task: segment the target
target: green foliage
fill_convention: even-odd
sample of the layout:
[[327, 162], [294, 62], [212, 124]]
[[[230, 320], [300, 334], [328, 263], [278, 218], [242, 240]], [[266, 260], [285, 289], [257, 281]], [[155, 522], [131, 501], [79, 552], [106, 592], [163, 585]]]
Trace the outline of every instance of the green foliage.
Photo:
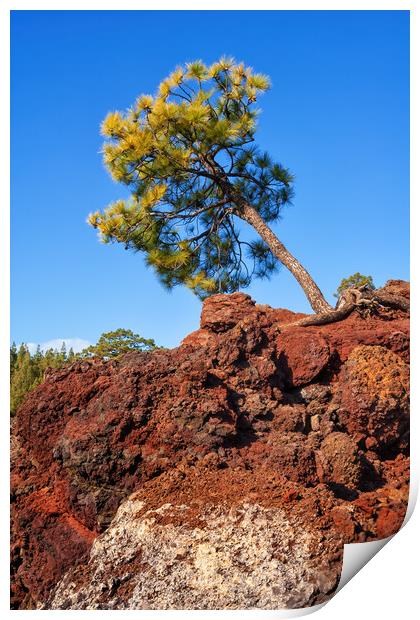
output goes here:
[[17, 348], [15, 342], [13, 342], [11, 347], [10, 348], [10, 377], [11, 377], [14, 371], [16, 365], [17, 357]]
[[202, 298], [215, 292], [230, 292], [249, 285], [253, 277], [267, 277], [277, 268], [277, 262], [267, 244], [244, 239], [235, 218], [241, 219], [244, 202], [254, 207], [266, 222], [278, 220], [282, 207], [291, 200], [293, 178], [289, 171], [253, 145], [258, 111], [255, 106], [258, 97], [270, 88], [269, 78], [230, 58], [222, 58], [211, 66], [195, 61], [178, 68], [160, 84], [155, 95], [142, 95], [126, 113], [110, 112], [102, 124], [102, 132], [106, 139], [103, 150], [105, 164], [115, 181], [125, 184], [132, 191], [130, 200], [118, 200], [102, 211], [89, 215], [88, 222], [97, 229], [102, 242], [121, 242], [128, 249], [143, 252], [148, 265], [153, 267], [164, 285], [169, 288], [183, 283]]
[[373, 282], [372, 276], [366, 276], [357, 272], [347, 278], [343, 278], [334, 295], [338, 299], [344, 291], [349, 288], [356, 288], [366, 286], [373, 290], [376, 288]]
[[39, 345], [34, 355], [31, 355], [26, 345], [22, 344], [17, 352], [14, 342], [10, 349], [10, 410], [13, 415], [28, 393], [42, 382], [45, 370], [48, 368], [58, 368], [72, 360], [66, 352], [64, 342], [60, 351], [50, 349], [42, 354]]
[[149, 351], [158, 348], [153, 339], [146, 339], [134, 333], [130, 330], [122, 329], [118, 329], [114, 331], [103, 333], [96, 344], [84, 349], [80, 355], [82, 357], [98, 357], [106, 359], [117, 357], [131, 351]]
[[45, 371], [49, 368], [59, 368], [76, 360], [91, 357], [109, 358], [118, 356], [129, 351], [148, 351], [157, 348], [153, 339], [145, 339], [129, 330], [119, 329], [113, 332], [103, 333], [97, 344], [89, 347], [76, 355], [71, 348], [67, 353], [64, 341], [60, 350], [48, 349], [43, 353], [38, 345], [35, 353], [31, 355], [26, 345], [22, 344], [18, 351], [14, 342], [10, 348], [10, 409], [13, 416], [28, 393], [43, 381]]

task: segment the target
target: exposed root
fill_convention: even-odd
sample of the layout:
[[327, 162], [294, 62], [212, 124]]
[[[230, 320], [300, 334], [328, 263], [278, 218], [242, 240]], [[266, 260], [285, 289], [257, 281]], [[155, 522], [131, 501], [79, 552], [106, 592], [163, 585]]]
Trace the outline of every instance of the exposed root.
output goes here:
[[325, 312], [309, 316], [294, 322], [282, 325], [281, 328], [296, 326], [315, 326], [333, 323], [344, 319], [354, 311], [357, 311], [364, 318], [368, 317], [375, 313], [381, 308], [388, 308], [400, 310], [408, 313], [410, 308], [409, 302], [405, 297], [384, 293], [380, 290], [376, 291], [367, 287], [359, 288], [355, 288], [347, 289], [340, 298], [335, 309]]

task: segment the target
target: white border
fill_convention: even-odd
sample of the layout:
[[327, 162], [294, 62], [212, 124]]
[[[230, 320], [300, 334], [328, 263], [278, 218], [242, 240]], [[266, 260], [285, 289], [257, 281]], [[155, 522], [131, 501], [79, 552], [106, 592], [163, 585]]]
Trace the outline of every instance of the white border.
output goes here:
[[[383, 620], [394, 619], [396, 614], [408, 620], [415, 617], [418, 610], [416, 596], [418, 565], [415, 550], [415, 533], [420, 520], [418, 510], [415, 516], [381, 553], [379, 558], [375, 558], [352, 581], [352, 586], [335, 596], [320, 612], [319, 619], [336, 618], [379, 617]], [[100, 0], [66, 2], [18, 0], [5, 0], [0, 7], [1, 76], [3, 84], [10, 84], [9, 60], [10, 56], [9, 17], [10, 10], [208, 10], [328, 10], [411, 10], [411, 111], [420, 109], [417, 86], [419, 70], [418, 53], [418, 4], [417, 0], [407, 1], [383, 0], [323, 1], [307, 0], [259, 2], [257, 7], [249, 0], [213, 0], [211, 5], [199, 5], [195, 0], [164, 1], [154, 0], [152, 7], [149, 2], [121, 0], [117, 3], [109, 0]], [[0, 330], [0, 341], [2, 346], [0, 394], [8, 394], [9, 306], [9, 246], [10, 162], [9, 155], [10, 133], [9, 119], [10, 113], [9, 101], [4, 95], [0, 99], [1, 112], [0, 120], [4, 144], [0, 169], [2, 198], [1, 204], [0, 253], [1, 284], [3, 288], [2, 319]], [[411, 113], [411, 204], [417, 207], [412, 209], [411, 269], [417, 274], [419, 260], [418, 242], [413, 233], [420, 230], [418, 210], [418, 117]], [[412, 325], [412, 380], [413, 390], [411, 423], [412, 431], [411, 446], [419, 446], [419, 434], [416, 416], [419, 412], [418, 381], [418, 328], [414, 319]], [[5, 552], [1, 565], [2, 609], [7, 613], [30, 615], [37, 612], [9, 612], [8, 573], [9, 518], [8, 510], [2, 510], [1, 547]], [[277, 612], [247, 611], [236, 612], [170, 611], [140, 611], [142, 618], [155, 618], [170, 614], [174, 618], [180, 618], [188, 614], [203, 614], [237, 618], [239, 613], [258, 618], [270, 616], [287, 617], [300, 614]], [[4, 473], [4, 480], [8, 479], [9, 463], [8, 436], [8, 405], [3, 398], [3, 411], [1, 415], [3, 445], [1, 452], [1, 462]], [[410, 508], [407, 517], [412, 511], [418, 488], [418, 466], [417, 449], [412, 449]], [[412, 307], [415, 318], [419, 307], [417, 282], [412, 278]], [[40, 613], [56, 614], [61, 612], [49, 611]], [[131, 613], [102, 611], [102, 613]], [[73, 615], [81, 612], [69, 611]], [[8, 505], [5, 497], [3, 506]]]

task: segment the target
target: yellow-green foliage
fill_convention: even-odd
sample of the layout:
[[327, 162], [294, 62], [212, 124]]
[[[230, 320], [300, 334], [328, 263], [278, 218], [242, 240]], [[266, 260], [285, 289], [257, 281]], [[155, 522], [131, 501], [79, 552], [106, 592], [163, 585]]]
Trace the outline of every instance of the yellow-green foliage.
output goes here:
[[131, 330], [119, 328], [118, 330], [102, 333], [96, 345], [92, 345], [83, 350], [79, 356], [82, 358], [91, 357], [97, 357], [105, 359], [116, 358], [126, 353], [136, 351], [150, 351], [158, 348], [153, 339], [146, 339], [135, 333]]
[[[252, 243], [243, 248], [233, 221], [233, 214], [239, 215], [241, 197], [246, 198], [267, 221], [277, 219], [281, 206], [290, 199], [292, 177], [287, 170], [278, 164], [259, 166], [258, 151], [253, 145], [258, 110], [254, 107], [258, 97], [271, 87], [269, 78], [228, 57], [223, 57], [209, 67], [199, 59], [178, 67], [158, 85], [155, 95], [141, 94], [127, 112], [110, 111], [100, 128], [105, 139], [103, 150], [104, 162], [113, 179], [129, 187], [132, 193], [130, 200], [114, 202], [103, 211], [90, 214], [88, 223], [96, 228], [102, 241], [106, 243], [115, 241], [145, 254], [147, 264], [153, 266], [164, 285], [171, 287], [182, 282], [202, 297], [216, 290], [229, 291], [248, 285], [252, 276], [264, 277], [275, 268], [275, 260], [270, 252], [254, 253]], [[254, 263], [249, 270], [245, 263], [248, 253]]]
[[35, 354], [31, 355], [26, 345], [22, 344], [18, 351], [14, 343], [10, 349], [10, 410], [13, 415], [28, 393], [42, 382], [44, 373], [47, 368], [58, 368], [67, 363], [73, 361], [75, 356], [71, 348], [67, 353], [64, 343], [60, 351], [51, 349], [43, 352], [38, 348]]
[[[128, 184], [136, 179], [145, 180], [152, 179], [161, 180], [191, 168], [217, 143], [228, 145], [236, 140], [250, 138], [255, 128], [256, 111], [251, 109], [250, 105], [258, 95], [269, 88], [269, 80], [266, 76], [254, 73], [252, 69], [230, 59], [223, 58], [210, 68], [200, 61], [188, 63], [172, 72], [159, 86], [155, 96], [143, 95], [138, 97], [133, 107], [126, 114], [114, 111], [107, 115], [101, 126], [102, 134], [110, 140], [104, 145], [104, 162], [114, 179]], [[89, 221], [102, 232], [103, 220]], [[153, 204], [158, 205], [164, 194], [156, 194]]]
[[[182, 170], [194, 165], [216, 141], [227, 145], [252, 133], [255, 128], [255, 112], [242, 110], [240, 115], [231, 114], [227, 119], [221, 113], [222, 109], [239, 105], [244, 107], [256, 98], [256, 93], [269, 87], [263, 76], [244, 76], [239, 84], [230, 82], [226, 89], [221, 79], [214, 89], [201, 89], [201, 81], [209, 79], [207, 71], [201, 79], [189, 77], [190, 71], [183, 75], [179, 69], [175, 78], [171, 77], [161, 83], [156, 96], [140, 96], [133, 109], [124, 115], [117, 112], [109, 113], [102, 125], [102, 134], [113, 141], [104, 145], [104, 162], [115, 180], [129, 183], [136, 178], [145, 179], [155, 176], [162, 178], [170, 176], [178, 169]], [[184, 81], [195, 80], [199, 82], [200, 86], [196, 95], [186, 102], [180, 90]], [[259, 88], [254, 87], [258, 82]], [[214, 99], [216, 91], [218, 96]]]
[[146, 339], [130, 330], [120, 328], [114, 331], [103, 333], [96, 344], [88, 347], [76, 355], [71, 348], [67, 353], [64, 341], [60, 350], [50, 349], [44, 352], [38, 347], [37, 351], [31, 355], [26, 345], [22, 344], [18, 350], [14, 342], [10, 349], [10, 411], [13, 416], [19, 406], [23, 402], [27, 395], [31, 391], [43, 381], [45, 371], [49, 368], [59, 368], [80, 358], [98, 357], [105, 359], [116, 357], [131, 351], [150, 351], [158, 348], [153, 339]]

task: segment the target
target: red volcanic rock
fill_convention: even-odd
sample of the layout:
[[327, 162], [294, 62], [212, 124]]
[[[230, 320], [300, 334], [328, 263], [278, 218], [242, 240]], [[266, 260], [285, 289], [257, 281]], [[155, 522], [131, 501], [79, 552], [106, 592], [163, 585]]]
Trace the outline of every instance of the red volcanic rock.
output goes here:
[[410, 299], [410, 283], [406, 281], [400, 280], [388, 280], [383, 288], [379, 289], [379, 291], [382, 291], [390, 295], [395, 295], [403, 297], [408, 300]]
[[335, 506], [331, 511], [331, 515], [335, 526], [341, 533], [343, 537], [344, 543], [353, 542], [356, 530], [356, 523], [350, 510], [348, 506]]
[[247, 315], [252, 314], [256, 315], [256, 306], [255, 302], [249, 295], [242, 293], [234, 293], [229, 295], [221, 294], [211, 296], [203, 305], [200, 325], [201, 329], [209, 330], [215, 332], [224, 332], [234, 327]]
[[309, 383], [315, 379], [326, 366], [330, 358], [330, 351], [328, 343], [323, 336], [303, 327], [289, 333], [281, 333], [277, 340], [277, 352], [280, 365], [282, 371], [286, 382], [288, 386], [301, 386]]
[[377, 513], [376, 530], [378, 538], [387, 538], [396, 532], [401, 526], [406, 513], [399, 505], [395, 510], [386, 506], [379, 509]]
[[409, 367], [398, 355], [382, 347], [360, 345], [353, 350], [341, 371], [334, 400], [339, 406], [339, 420], [350, 434], [361, 433], [367, 437], [365, 445], [373, 450], [390, 447], [403, 439], [409, 423]]
[[305, 485], [310, 485], [319, 481], [317, 477], [315, 463], [315, 449], [317, 445], [316, 437], [307, 437], [302, 433], [292, 432], [275, 435], [267, 441], [268, 449], [266, 453], [264, 461], [266, 466], [275, 471], [281, 472], [284, 477], [293, 482], [300, 482]]
[[[12, 434], [12, 607], [25, 609], [48, 604], [48, 597], [62, 576], [76, 565], [86, 563], [94, 539], [106, 532], [119, 507], [135, 491], [151, 510], [167, 504], [188, 506], [188, 519], [196, 525], [208, 506], [237, 506], [242, 502], [282, 511], [282, 516], [311, 529], [311, 540], [325, 539], [326, 587], [307, 599], [308, 605], [324, 599], [339, 575], [340, 556], [337, 550], [343, 542], [361, 541], [389, 535], [398, 529], [404, 517], [408, 488], [408, 364], [409, 324], [406, 312], [378, 308], [377, 314], [367, 319], [355, 312], [339, 323], [307, 328], [292, 325], [301, 315], [256, 304], [247, 294], [215, 295], [203, 304], [201, 328], [186, 338], [178, 349], [128, 354], [117, 361], [80, 360], [62, 369], [46, 373], [45, 381], [33, 391], [15, 415]], [[405, 283], [391, 283], [394, 294], [406, 295]], [[100, 605], [107, 606], [106, 593]]]
[[359, 488], [363, 473], [363, 466], [357, 445], [347, 434], [340, 432], [333, 432], [326, 437], [321, 444], [319, 451], [316, 454], [316, 466], [318, 478], [321, 482], [333, 483], [340, 486], [355, 489]]

